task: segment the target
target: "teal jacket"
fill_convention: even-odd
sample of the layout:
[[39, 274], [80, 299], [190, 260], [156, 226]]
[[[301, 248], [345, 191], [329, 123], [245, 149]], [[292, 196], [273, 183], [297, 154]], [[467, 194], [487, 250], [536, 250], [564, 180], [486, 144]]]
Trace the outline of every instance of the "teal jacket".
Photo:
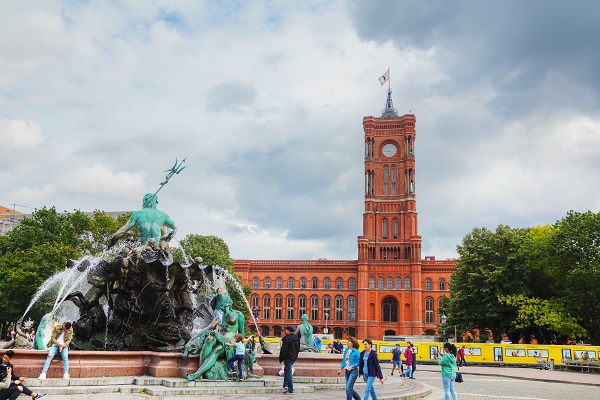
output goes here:
[[457, 365], [455, 356], [447, 352], [441, 359], [438, 359], [438, 364], [441, 365], [441, 376], [445, 378], [454, 378], [456, 375], [456, 371]]

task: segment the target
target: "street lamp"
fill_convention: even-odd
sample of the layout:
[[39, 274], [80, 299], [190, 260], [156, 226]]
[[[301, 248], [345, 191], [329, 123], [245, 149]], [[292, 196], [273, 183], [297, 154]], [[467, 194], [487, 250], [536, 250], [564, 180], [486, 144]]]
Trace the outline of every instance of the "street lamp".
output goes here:
[[441, 323], [442, 325], [443, 331], [442, 338], [442, 342], [445, 342], [446, 330], [446, 328], [445, 330], [447, 318], [445, 314], [442, 314], [440, 318]]
[[327, 322], [328, 320], [329, 314], [330, 313], [326, 312], [324, 314], [325, 323], [326, 325], [324, 329], [324, 334], [328, 334]]

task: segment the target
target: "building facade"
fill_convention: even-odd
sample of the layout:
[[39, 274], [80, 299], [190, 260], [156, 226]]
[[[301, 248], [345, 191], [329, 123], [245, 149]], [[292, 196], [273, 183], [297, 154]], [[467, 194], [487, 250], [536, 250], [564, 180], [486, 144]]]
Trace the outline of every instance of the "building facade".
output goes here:
[[380, 117], [363, 117], [365, 153], [363, 232], [358, 238], [358, 259], [349, 261], [333, 260], [298, 261], [292, 260], [236, 260], [234, 267], [244, 283], [252, 286], [253, 290], [249, 300], [255, 312], [260, 333], [264, 336], [280, 336], [283, 326], [299, 324], [302, 315], [307, 314], [316, 332], [333, 334], [337, 338], [352, 336], [380, 339], [385, 335], [399, 336], [438, 335], [440, 324], [438, 310], [443, 297], [449, 297], [449, 278], [455, 267], [455, 260], [440, 261], [431, 256], [421, 257], [421, 237], [418, 233], [418, 219], [416, 203], [416, 173], [415, 159], [416, 117], [412, 114], [398, 115], [392, 104], [391, 91], [388, 91], [386, 106]]

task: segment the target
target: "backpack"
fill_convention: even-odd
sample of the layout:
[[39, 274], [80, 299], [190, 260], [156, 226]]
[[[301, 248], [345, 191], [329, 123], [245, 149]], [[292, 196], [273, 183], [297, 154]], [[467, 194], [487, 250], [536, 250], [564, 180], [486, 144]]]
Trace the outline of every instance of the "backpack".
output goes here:
[[455, 382], [459, 383], [463, 383], [463, 378], [462, 373], [458, 372], [456, 373]]

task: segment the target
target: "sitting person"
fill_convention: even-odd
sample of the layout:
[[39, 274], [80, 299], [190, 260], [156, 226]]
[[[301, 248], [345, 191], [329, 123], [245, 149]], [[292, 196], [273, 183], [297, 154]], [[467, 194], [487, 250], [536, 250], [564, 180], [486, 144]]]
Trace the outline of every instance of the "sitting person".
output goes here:
[[27, 378], [21, 377], [15, 375], [14, 368], [11, 361], [15, 354], [13, 350], [7, 350], [2, 358], [2, 363], [5, 367], [7, 372], [10, 370], [11, 377], [7, 379], [8, 386], [1, 386], [0, 393], [0, 399], [16, 400], [23, 393], [29, 396], [33, 399], [40, 399], [47, 396], [47, 394], [38, 393], [32, 391], [21, 382]]
[[549, 370], [549, 363], [546, 361], [545, 361], [540, 352], [539, 356], [538, 354], [537, 363], [541, 365], [541, 369]]

